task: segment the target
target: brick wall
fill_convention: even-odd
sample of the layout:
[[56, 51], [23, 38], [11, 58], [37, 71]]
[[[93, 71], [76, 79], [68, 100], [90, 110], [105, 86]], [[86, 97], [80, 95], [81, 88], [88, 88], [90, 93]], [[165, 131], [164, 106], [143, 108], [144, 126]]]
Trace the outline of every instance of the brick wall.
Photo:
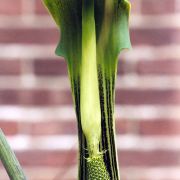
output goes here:
[[[54, 51], [58, 38], [58, 32], [53, 22], [47, 14], [42, 5], [40, 0], [1, 0], [0, 11], [0, 126], [3, 130], [8, 138], [9, 142], [15, 151], [30, 180], [53, 180], [51, 179], [73, 180], [76, 178], [77, 168], [76, 164], [77, 140], [77, 133], [76, 124], [65, 61], [55, 56]], [[122, 54], [120, 59], [116, 89], [116, 102], [117, 142], [122, 180], [180, 180], [180, 174], [180, 63], [180, 4], [179, 0], [132, 0], [132, 13], [130, 23], [133, 49]], [[4, 180], [8, 179], [5, 172], [0, 165], [0, 179]]]

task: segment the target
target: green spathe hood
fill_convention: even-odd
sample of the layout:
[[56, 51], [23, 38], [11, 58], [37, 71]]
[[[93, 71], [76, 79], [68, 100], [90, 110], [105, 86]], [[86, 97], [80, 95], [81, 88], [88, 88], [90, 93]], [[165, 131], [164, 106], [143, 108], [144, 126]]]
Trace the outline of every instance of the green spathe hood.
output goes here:
[[[110, 48], [112, 53], [117, 55], [122, 49], [130, 47], [130, 42], [128, 26], [128, 22], [130, 6], [128, 0], [94, 0], [94, 8], [95, 12], [94, 16], [96, 27], [96, 35], [97, 45], [99, 42], [103, 42], [102, 47]], [[88, 12], [88, 3], [93, 0], [44, 0], [44, 3], [48, 9], [50, 13], [61, 30], [61, 39], [59, 44], [56, 50], [56, 54], [64, 57], [67, 59], [71, 53], [80, 53], [82, 40], [82, 9], [83, 3], [85, 4]], [[106, 32], [107, 33], [101, 33]]]

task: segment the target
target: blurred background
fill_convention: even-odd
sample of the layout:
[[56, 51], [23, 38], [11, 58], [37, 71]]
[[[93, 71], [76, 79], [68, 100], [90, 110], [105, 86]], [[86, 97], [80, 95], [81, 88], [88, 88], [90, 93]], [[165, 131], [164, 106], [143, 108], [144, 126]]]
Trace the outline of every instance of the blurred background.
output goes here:
[[[58, 39], [59, 34], [54, 23], [51, 19], [42, 5], [40, 0], [0, 0], [0, 126], [6, 135], [10, 144], [15, 151], [26, 173], [29, 180], [75, 180], [77, 176], [77, 133], [75, 115], [73, 108], [69, 82], [67, 76], [67, 70], [65, 61], [61, 58], [55, 56], [54, 52]], [[133, 49], [122, 53], [120, 57], [116, 87], [116, 116], [117, 144], [122, 180], [180, 180], [180, 0], [132, 0], [132, 12], [130, 20], [131, 37]], [[0, 165], [0, 179], [4, 180], [8, 179], [2, 165]]]

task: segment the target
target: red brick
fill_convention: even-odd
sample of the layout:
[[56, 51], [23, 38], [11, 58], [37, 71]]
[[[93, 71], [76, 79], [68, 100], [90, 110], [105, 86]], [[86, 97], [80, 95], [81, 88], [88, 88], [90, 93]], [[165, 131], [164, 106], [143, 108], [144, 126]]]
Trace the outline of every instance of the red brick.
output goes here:
[[173, 90], [144, 90], [132, 89], [130, 90], [117, 90], [116, 95], [116, 103], [119, 104], [130, 104], [134, 105], [147, 104], [154, 104], [165, 105], [176, 104], [176, 105], [180, 103], [180, 96], [179, 91]]
[[[77, 123], [75, 119], [71, 120], [73, 121], [57, 121], [45, 122], [27, 123], [21, 123], [21, 133], [25, 134], [40, 135], [48, 135], [63, 134], [61, 135], [70, 134], [77, 134]], [[26, 131], [26, 129], [29, 129], [29, 131]], [[25, 129], [25, 131], [22, 130]]]
[[5, 121], [0, 121], [0, 127], [5, 134], [6, 135], [14, 135], [18, 133], [18, 127], [17, 122]]
[[16, 15], [21, 13], [21, 7], [22, 9], [21, 4], [21, 0], [15, 0], [17, 1], [11, 0], [1, 0], [0, 10], [0, 14], [7, 15]]
[[136, 121], [132, 121], [120, 119], [116, 119], [116, 124], [115, 129], [116, 127], [116, 133], [119, 134], [129, 134], [127, 133], [133, 134], [137, 134], [138, 130], [138, 123]]
[[119, 159], [120, 165], [121, 167], [130, 166], [134, 166], [138, 167], [143, 166], [147, 167], [150, 166], [156, 167], [159, 166], [169, 167], [167, 166], [175, 166], [180, 164], [180, 155], [179, 151], [168, 151], [164, 150], [144, 151], [133, 151], [128, 150], [130, 151], [120, 151], [119, 154]]
[[137, 124], [139, 124], [139, 133], [142, 135], [169, 135], [167, 136], [174, 135], [179, 135], [180, 133], [180, 123], [179, 121], [169, 120], [154, 120], [150, 121], [141, 121]]
[[20, 98], [20, 104], [29, 105], [48, 105], [46, 104], [50, 105], [51, 103], [51, 92], [47, 90], [23, 90], [25, 91], [21, 91], [19, 97], [20, 95], [19, 100]]
[[33, 29], [29, 28], [27, 29], [0, 29], [0, 42], [3, 43], [37, 43], [35, 44], [44, 43], [57, 43], [59, 39], [59, 33], [57, 29], [44, 29], [46, 28], [40, 29]]
[[77, 162], [77, 152], [71, 150], [69, 151], [33, 151], [17, 152], [16, 154], [18, 159], [22, 165], [23, 166], [43, 166], [60, 167], [66, 167], [71, 165], [75, 165]]
[[25, 91], [21, 91], [20, 96], [20, 104], [27, 105], [61, 105], [72, 104], [72, 99], [71, 92], [69, 91], [58, 91], [40, 90], [27, 90]]
[[51, 122], [41, 123], [37, 123], [32, 125], [32, 133], [35, 135], [40, 134], [42, 135], [43, 134], [45, 135], [50, 134], [48, 135], [53, 134], [63, 134], [61, 135], [70, 134], [77, 134], [77, 123], [74, 119], [74, 122]]
[[13, 105], [19, 103], [18, 91], [10, 90], [11, 89], [7, 90], [9, 89], [5, 90], [0, 90], [0, 104], [12, 104]]
[[142, 2], [141, 6], [142, 8], [142, 13], [147, 14], [164, 14], [171, 13], [175, 12], [175, 0], [165, 0], [161, 1], [153, 0], [143, 0], [140, 2]]
[[9, 60], [0, 60], [0, 75], [19, 75], [21, 72], [21, 61], [17, 60], [11, 60], [13, 61]]
[[140, 13], [140, 6], [141, 2], [139, 1], [130, 0], [131, 6], [131, 13], [137, 13], [135, 14]]
[[162, 60], [158, 60], [154, 61], [140, 61], [137, 66], [137, 72], [141, 74], [152, 74], [156, 75], [157, 74], [172, 75], [176, 75], [180, 74], [180, 62], [175, 60], [166, 60], [160, 61]]
[[65, 60], [61, 59], [54, 60], [48, 59], [46, 60], [35, 60], [34, 63], [34, 71], [36, 75], [41, 75], [45, 76], [46, 75], [50, 76], [63, 75], [67, 75], [67, 64]]
[[59, 105], [72, 104], [72, 99], [71, 92], [69, 91], [58, 91], [40, 90], [12, 90], [8, 89], [6, 90], [0, 90], [0, 104], [4, 104], [8, 105], [12, 104], [15, 105]]
[[133, 73], [136, 67], [135, 68], [135, 64], [121, 59], [118, 61], [118, 66], [117, 71], [118, 75], [123, 75], [129, 73]]
[[35, 12], [38, 14], [47, 14], [47, 10], [44, 6], [42, 2], [42, 1], [37, 0], [36, 2], [35, 0]]
[[[172, 38], [173, 42], [175, 42], [179, 44], [178, 42], [180, 42], [180, 30], [177, 30], [177, 32], [172, 34]], [[179, 10], [179, 12], [180, 12], [180, 11]], [[177, 29], [178, 29], [178, 28], [177, 27]]]
[[180, 39], [178, 38], [173, 38], [179, 35], [179, 30], [177, 29], [165, 29], [161, 28], [163, 29], [131, 29], [131, 38], [132, 44], [137, 45], [169, 45], [171, 43], [179, 43]]

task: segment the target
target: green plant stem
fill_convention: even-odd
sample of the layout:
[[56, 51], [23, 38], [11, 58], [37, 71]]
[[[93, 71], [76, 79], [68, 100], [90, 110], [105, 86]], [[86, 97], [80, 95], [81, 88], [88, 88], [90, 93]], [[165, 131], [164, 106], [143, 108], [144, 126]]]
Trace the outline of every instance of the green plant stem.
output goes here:
[[10, 179], [11, 180], [26, 180], [25, 174], [24, 173], [14, 153], [10, 147], [8, 143], [4, 134], [0, 128], [0, 159], [2, 162], [7, 172]]

